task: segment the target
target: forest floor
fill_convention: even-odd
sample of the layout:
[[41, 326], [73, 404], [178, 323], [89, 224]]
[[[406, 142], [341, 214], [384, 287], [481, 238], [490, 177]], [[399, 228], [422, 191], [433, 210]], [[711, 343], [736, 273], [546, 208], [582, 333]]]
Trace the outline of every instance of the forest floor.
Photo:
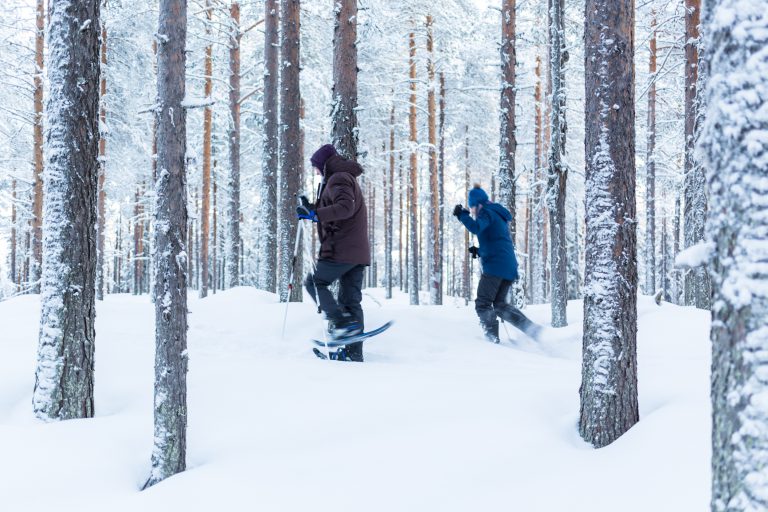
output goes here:
[[[321, 336], [322, 324], [311, 303], [291, 304], [285, 341], [280, 337], [284, 307], [271, 295], [242, 287], [201, 299], [190, 298], [187, 470], [144, 492], [138, 491], [149, 474], [153, 434], [153, 308], [147, 296], [112, 295], [98, 305], [96, 360], [96, 418], [46, 424], [34, 420], [31, 411], [39, 312], [36, 295], [0, 302], [0, 508], [5, 511], [385, 511], [663, 511], [706, 510], [709, 502], [710, 423], [708, 313], [640, 298], [638, 346], [641, 421], [611, 446], [595, 451], [578, 436], [582, 302], [569, 303], [569, 327], [550, 332], [547, 341], [537, 345], [512, 328], [499, 346], [482, 340], [473, 308], [451, 298], [445, 306], [408, 306], [405, 294], [386, 302], [382, 290], [366, 290], [364, 304], [369, 329], [393, 318], [397, 323], [387, 332], [365, 344], [366, 364], [323, 361], [313, 356], [308, 338]], [[536, 321], [547, 323], [548, 304], [524, 310]]]

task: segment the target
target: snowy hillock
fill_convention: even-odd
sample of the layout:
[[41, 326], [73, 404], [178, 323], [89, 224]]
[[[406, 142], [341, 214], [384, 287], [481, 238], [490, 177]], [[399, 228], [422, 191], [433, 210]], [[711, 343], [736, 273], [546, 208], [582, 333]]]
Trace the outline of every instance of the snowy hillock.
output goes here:
[[[596, 451], [578, 437], [582, 303], [569, 303], [569, 328], [550, 330], [544, 343], [534, 343], [509, 327], [510, 340], [502, 327], [502, 345], [483, 342], [472, 306], [448, 297], [444, 306], [408, 306], [405, 294], [386, 301], [381, 290], [365, 290], [366, 325], [370, 328], [392, 318], [397, 322], [388, 332], [366, 343], [365, 364], [320, 361], [312, 353], [308, 338], [322, 336], [322, 323], [311, 303], [290, 304], [285, 338], [280, 339], [285, 308], [273, 295], [241, 287], [198, 300], [190, 295], [188, 470], [140, 493], [139, 488], [148, 476], [152, 445], [153, 307], [146, 296], [112, 295], [98, 305], [96, 360], [96, 418], [44, 424], [34, 419], [31, 407], [39, 310], [38, 297], [28, 295], [0, 303], [0, 496], [3, 510], [152, 511], [408, 511], [412, 510], [629, 511], [704, 510], [708, 507], [710, 440], [708, 313], [640, 298], [638, 343], [641, 422], [612, 445]], [[549, 305], [527, 307], [526, 311], [535, 321], [546, 323]]]

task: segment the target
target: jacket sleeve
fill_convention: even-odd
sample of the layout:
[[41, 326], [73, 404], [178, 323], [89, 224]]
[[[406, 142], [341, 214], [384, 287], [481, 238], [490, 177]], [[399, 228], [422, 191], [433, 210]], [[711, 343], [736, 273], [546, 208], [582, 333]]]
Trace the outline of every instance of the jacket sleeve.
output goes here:
[[477, 220], [473, 219], [467, 211], [461, 214], [459, 219], [470, 232], [476, 235], [480, 233], [487, 228], [490, 223], [489, 216], [483, 212], [479, 215]]
[[355, 178], [348, 174], [337, 174], [332, 176], [327, 185], [329, 194], [331, 201], [331, 205], [316, 209], [316, 214], [320, 222], [333, 222], [350, 218], [355, 212]]

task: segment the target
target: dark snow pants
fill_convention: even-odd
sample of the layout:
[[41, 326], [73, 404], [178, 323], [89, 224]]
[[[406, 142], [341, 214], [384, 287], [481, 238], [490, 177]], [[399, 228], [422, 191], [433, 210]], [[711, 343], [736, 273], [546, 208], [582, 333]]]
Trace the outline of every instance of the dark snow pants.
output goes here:
[[[337, 323], [344, 320], [346, 316], [350, 316], [364, 328], [364, 317], [361, 305], [362, 297], [362, 287], [365, 265], [341, 263], [325, 260], [318, 260], [315, 274], [309, 274], [304, 283], [307, 291], [331, 323]], [[354, 361], [363, 362], [362, 342], [346, 345], [347, 355]], [[337, 280], [339, 281], [338, 302], [328, 287]]]
[[536, 324], [531, 321], [518, 309], [506, 301], [512, 282], [495, 276], [482, 274], [478, 284], [475, 308], [486, 336], [498, 339], [499, 325], [497, 317], [507, 322], [527, 334], [531, 334]]

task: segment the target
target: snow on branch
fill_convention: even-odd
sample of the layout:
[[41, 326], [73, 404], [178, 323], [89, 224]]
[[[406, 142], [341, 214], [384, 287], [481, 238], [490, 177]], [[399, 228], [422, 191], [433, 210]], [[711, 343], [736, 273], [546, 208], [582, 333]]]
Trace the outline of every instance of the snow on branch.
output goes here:
[[199, 98], [195, 98], [185, 97], [181, 104], [182, 107], [186, 109], [203, 108], [215, 105], [216, 101], [209, 97]]
[[707, 265], [711, 259], [716, 249], [714, 242], [701, 242], [685, 249], [678, 254], [675, 259], [675, 267], [683, 269], [691, 269]]

